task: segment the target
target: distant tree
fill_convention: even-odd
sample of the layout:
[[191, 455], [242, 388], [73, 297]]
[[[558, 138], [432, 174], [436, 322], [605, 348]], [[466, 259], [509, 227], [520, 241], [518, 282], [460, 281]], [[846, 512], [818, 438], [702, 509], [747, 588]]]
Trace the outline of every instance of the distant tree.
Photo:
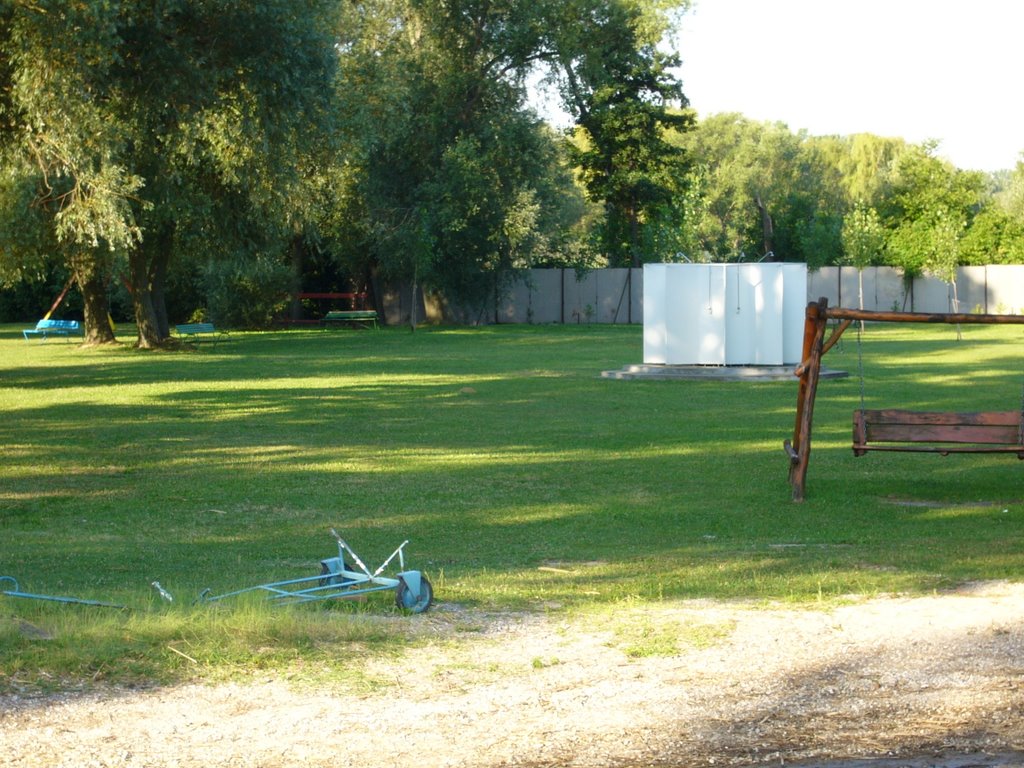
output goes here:
[[892, 172], [899, 156], [911, 147], [902, 139], [882, 137], [873, 134], [862, 133], [842, 138], [844, 148], [837, 158], [837, 164], [847, 195], [847, 199], [856, 205], [864, 205], [877, 208], [888, 191]]
[[562, 0], [543, 4], [512, 0], [470, 0], [456, 4], [434, 0], [365, 0], [345, 28], [340, 53], [343, 120], [352, 130], [345, 168], [337, 173], [339, 206], [331, 218], [329, 245], [350, 265], [363, 264], [373, 274], [416, 283], [440, 292], [455, 306], [477, 314], [492, 303], [508, 274], [527, 265], [579, 258], [585, 250], [579, 224], [589, 213], [565, 161], [569, 147], [526, 108], [526, 77], [537, 68], [578, 60], [580, 40], [567, 33], [567, 22], [602, 14], [607, 0]]
[[966, 264], [1011, 263], [1024, 263], [1024, 160], [1018, 162], [1014, 170], [1001, 172], [992, 176], [993, 183], [988, 195], [984, 198], [980, 209], [971, 222], [961, 244], [961, 259]]
[[886, 234], [876, 210], [866, 205], [862, 204], [855, 207], [843, 220], [842, 233], [842, 243], [846, 260], [858, 269], [858, 285], [859, 307], [864, 309], [863, 284], [863, 270], [871, 265], [879, 262], [886, 242]]
[[[795, 135], [783, 124], [753, 122], [737, 114], [717, 114], [700, 121], [694, 129], [683, 137], [684, 145], [697, 168], [701, 213], [684, 225], [695, 228], [693, 239], [700, 244], [700, 249], [714, 255], [716, 259], [738, 260], [742, 255], [762, 257], [771, 252], [776, 256], [796, 260], [796, 217], [792, 213], [801, 196], [801, 181], [808, 182], [813, 176], [801, 174], [802, 136]], [[774, 253], [779, 242], [780, 222], [787, 229], [783, 239], [787, 253]], [[804, 207], [808, 220], [817, 210], [812, 203]], [[811, 233], [805, 230], [805, 235], [810, 241]]]
[[797, 135], [800, 140], [792, 183], [781, 218], [781, 232], [776, 245], [781, 257], [790, 261], [803, 261], [811, 270], [841, 260], [843, 219], [850, 208], [850, 202], [844, 186], [839, 164], [845, 144], [839, 137], [810, 137], [801, 132]]
[[668, 25], [661, 5], [620, 0], [589, 0], [585, 14], [573, 2], [564, 5], [573, 15], [555, 21], [556, 72], [567, 108], [575, 119], [579, 133], [572, 145], [574, 161], [591, 198], [604, 204], [605, 212], [602, 242], [611, 264], [636, 266], [656, 254], [645, 253], [644, 243], [652, 241], [642, 230], [656, 228], [662, 219], [679, 220], [674, 204], [682, 190], [686, 170], [685, 149], [667, 139], [668, 131], [683, 132], [692, 126], [692, 114], [679, 108], [687, 106], [681, 84], [671, 71], [679, 62], [677, 57], [664, 54], [657, 46]]
[[890, 190], [883, 203], [882, 219], [889, 231], [888, 246], [894, 264], [902, 269], [907, 279], [928, 270], [950, 283], [956, 299], [955, 273], [960, 257], [959, 244], [977, 209], [984, 186], [983, 175], [977, 172], [960, 171], [949, 163], [935, 156], [935, 143], [926, 143], [919, 146], [912, 146], [898, 157], [893, 167]]
[[964, 234], [959, 248], [961, 263], [971, 265], [1000, 264], [1024, 264], [1024, 219], [1013, 216], [993, 202], [983, 208], [973, 219], [970, 226]]

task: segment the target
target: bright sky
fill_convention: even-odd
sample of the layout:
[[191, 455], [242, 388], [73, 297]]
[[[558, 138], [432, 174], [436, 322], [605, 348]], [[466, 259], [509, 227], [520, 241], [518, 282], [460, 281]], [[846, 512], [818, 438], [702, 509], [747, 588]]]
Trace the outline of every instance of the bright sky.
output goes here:
[[752, 119], [784, 122], [793, 131], [804, 129], [812, 135], [868, 133], [905, 138], [913, 144], [930, 138], [940, 140], [939, 153], [961, 168], [991, 171], [1014, 167], [1024, 146], [1024, 96], [1021, 92], [1024, 3], [1019, 0], [694, 0], [694, 9], [683, 18], [678, 42], [684, 93], [700, 117], [721, 112], [738, 112]]

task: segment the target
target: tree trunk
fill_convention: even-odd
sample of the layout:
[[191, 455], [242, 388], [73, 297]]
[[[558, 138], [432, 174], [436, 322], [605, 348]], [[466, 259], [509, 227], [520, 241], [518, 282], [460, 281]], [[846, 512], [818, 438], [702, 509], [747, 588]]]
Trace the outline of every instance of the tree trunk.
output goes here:
[[417, 265], [414, 265], [413, 271], [411, 291], [410, 322], [410, 330], [415, 333], [418, 323], [418, 298], [417, 294], [418, 290], [418, 270]]
[[290, 312], [291, 321], [299, 321], [302, 317], [302, 306], [298, 294], [302, 288], [302, 283], [304, 260], [304, 251], [301, 233], [296, 232], [293, 237], [290, 252], [290, 259], [294, 285], [295, 289], [292, 294]]
[[766, 206], [758, 194], [754, 200], [760, 214], [763, 240], [763, 256], [773, 252], [773, 238], [774, 234], [772, 218]]
[[[960, 305], [955, 274], [955, 272], [950, 282], [952, 290], [952, 309], [954, 314], [961, 312], [959, 306]], [[962, 330], [960, 324], [957, 324], [956, 328], [957, 338], [958, 342], [962, 340]]]
[[88, 255], [73, 260], [75, 278], [83, 297], [84, 321], [84, 343], [88, 345], [115, 343], [116, 339], [110, 322], [109, 299], [107, 291], [108, 270], [102, 261]]
[[[859, 309], [864, 310], [863, 278], [863, 268], [858, 268], [858, 287]], [[860, 329], [863, 334], [865, 328], [865, 322], [862, 318], [860, 322]]]
[[170, 258], [171, 236], [165, 236], [160, 238], [153, 261], [151, 272], [151, 299], [157, 328], [162, 341], [170, 337], [170, 327], [166, 304], [166, 277]]
[[634, 194], [628, 213], [629, 223], [631, 260], [627, 266], [636, 268], [642, 266], [640, 235], [640, 223], [638, 210], [639, 202]]
[[129, 257], [129, 270], [135, 318], [138, 330], [137, 347], [141, 349], [152, 349], [160, 346], [164, 338], [161, 334], [153, 301], [149, 261], [142, 246], [132, 251]]

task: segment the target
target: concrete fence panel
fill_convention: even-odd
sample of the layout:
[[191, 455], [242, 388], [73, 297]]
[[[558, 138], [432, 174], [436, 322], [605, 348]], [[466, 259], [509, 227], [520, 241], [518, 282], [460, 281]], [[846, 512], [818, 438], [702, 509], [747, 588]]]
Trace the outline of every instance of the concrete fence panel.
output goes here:
[[573, 270], [563, 270], [562, 283], [564, 302], [562, 308], [562, 323], [575, 323], [594, 322], [596, 318], [597, 288], [597, 270], [592, 271], [579, 275]]
[[971, 312], [986, 313], [986, 284], [987, 280], [986, 267], [982, 266], [959, 267], [956, 279], [956, 293], [960, 312], [973, 313]]
[[1024, 265], [988, 265], [986, 269], [986, 277], [988, 312], [996, 314], [1019, 314], [1024, 313]]
[[[865, 271], [865, 277], [870, 276], [872, 286], [870, 308], [876, 311], [910, 311], [910, 298], [905, 289], [905, 284], [899, 271], [890, 267], [876, 267]], [[868, 301], [866, 296], [865, 301], [867, 309]]]
[[839, 305], [839, 281], [840, 267], [824, 267], [808, 273], [808, 301], [816, 301], [820, 298], [826, 298], [831, 306]]
[[953, 311], [952, 302], [952, 292], [950, 286], [942, 280], [932, 276], [923, 276], [913, 281], [913, 311], [932, 313], [947, 313]]
[[[643, 269], [595, 269], [581, 274], [572, 268], [528, 269], [515, 280], [490, 317], [483, 318], [485, 322], [514, 323], [590, 323], [643, 324]], [[863, 270], [864, 309], [878, 311], [909, 311], [943, 313], [954, 311], [952, 287], [934, 276], [922, 276], [907, 284], [898, 270], [890, 267], [873, 267]], [[1024, 265], [990, 265], [959, 268], [957, 276], [958, 311], [1000, 314], [1024, 314]], [[858, 307], [858, 272], [854, 267], [825, 267], [807, 274], [806, 301], [827, 298], [831, 306]], [[412, 300], [408, 287], [388, 291], [382, 298], [383, 310], [388, 324], [407, 322]], [[425, 322], [439, 322], [444, 309], [437, 301], [424, 301], [421, 295], [417, 314]], [[446, 320], [459, 319], [444, 312]]]
[[508, 290], [507, 295], [503, 296], [499, 303], [496, 313], [496, 322], [501, 323], [508, 323], [515, 324], [530, 323], [532, 319], [535, 294], [535, 287], [531, 275], [516, 279]]
[[[632, 285], [635, 279], [642, 281], [642, 274], [638, 276], [634, 273], [639, 271], [625, 268], [601, 270], [598, 281], [598, 311], [597, 322], [608, 323], [627, 324], [633, 322], [633, 298]], [[641, 304], [636, 307], [638, 311], [634, 317], [641, 318], [642, 298]]]

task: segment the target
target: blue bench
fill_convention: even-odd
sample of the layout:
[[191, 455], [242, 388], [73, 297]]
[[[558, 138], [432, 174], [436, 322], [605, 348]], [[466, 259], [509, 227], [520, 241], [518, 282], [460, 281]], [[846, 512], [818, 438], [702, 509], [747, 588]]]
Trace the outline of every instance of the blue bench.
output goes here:
[[49, 335], [60, 335], [68, 337], [73, 333], [77, 335], [81, 333], [81, 327], [79, 321], [69, 320], [59, 320], [43, 319], [38, 321], [34, 329], [27, 329], [23, 330], [23, 335], [26, 340], [32, 335], [41, 335], [44, 341]]
[[350, 325], [355, 327], [372, 328], [377, 329], [378, 312], [371, 310], [356, 310], [344, 311], [336, 310], [327, 312], [322, 322], [325, 328], [335, 324], [341, 324]]
[[213, 323], [190, 323], [175, 325], [175, 332], [181, 339], [196, 342], [207, 336], [216, 341], [219, 337], [227, 335], [226, 332], [217, 330]]

